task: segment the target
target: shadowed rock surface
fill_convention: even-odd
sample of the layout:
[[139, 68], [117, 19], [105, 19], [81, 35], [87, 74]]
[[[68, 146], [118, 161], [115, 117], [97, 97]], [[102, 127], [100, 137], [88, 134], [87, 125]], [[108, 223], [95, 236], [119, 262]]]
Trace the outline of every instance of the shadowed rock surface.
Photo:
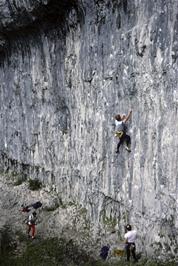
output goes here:
[[[105, 239], [100, 233], [104, 229], [107, 236], [110, 229], [106, 224], [114, 227], [118, 223], [119, 234], [123, 234], [123, 225], [128, 221], [139, 231], [138, 248], [147, 255], [164, 258], [177, 258], [178, 210], [178, 172], [177, 168], [178, 150], [177, 134], [178, 130], [178, 89], [177, 85], [178, 67], [178, 0], [137, 1], [129, 0], [107, 1], [85, 0], [81, 2], [73, 1], [40, 1], [0, 0], [0, 81], [0, 162], [1, 172], [20, 174], [25, 178], [38, 178], [48, 186], [53, 186], [64, 202], [75, 202], [86, 208], [88, 218], [91, 222], [95, 238]], [[117, 156], [115, 152], [117, 141], [114, 137], [113, 116], [117, 113], [128, 113], [129, 109], [133, 110], [132, 119], [129, 127], [132, 140], [132, 151], [129, 155], [123, 147]]]

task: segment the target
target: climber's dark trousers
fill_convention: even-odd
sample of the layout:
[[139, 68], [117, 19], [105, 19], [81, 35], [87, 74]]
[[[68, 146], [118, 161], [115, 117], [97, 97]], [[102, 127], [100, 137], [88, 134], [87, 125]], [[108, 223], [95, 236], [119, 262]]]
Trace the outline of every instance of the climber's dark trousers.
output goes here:
[[136, 248], [135, 243], [127, 243], [125, 246], [126, 253], [127, 257], [127, 261], [130, 261], [130, 256], [132, 253], [133, 258], [135, 262], [137, 261], [136, 254]]
[[124, 133], [120, 139], [119, 138], [119, 142], [117, 146], [117, 150], [118, 154], [119, 152], [120, 145], [124, 143], [124, 141], [129, 149], [131, 144], [131, 140], [130, 136], [125, 133]]

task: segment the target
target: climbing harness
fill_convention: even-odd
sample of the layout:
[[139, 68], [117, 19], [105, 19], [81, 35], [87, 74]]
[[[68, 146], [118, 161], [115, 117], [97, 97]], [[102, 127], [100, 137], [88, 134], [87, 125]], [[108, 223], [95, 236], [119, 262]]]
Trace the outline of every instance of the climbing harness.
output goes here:
[[122, 131], [116, 131], [115, 133], [115, 137], [121, 138], [123, 136], [124, 132]]

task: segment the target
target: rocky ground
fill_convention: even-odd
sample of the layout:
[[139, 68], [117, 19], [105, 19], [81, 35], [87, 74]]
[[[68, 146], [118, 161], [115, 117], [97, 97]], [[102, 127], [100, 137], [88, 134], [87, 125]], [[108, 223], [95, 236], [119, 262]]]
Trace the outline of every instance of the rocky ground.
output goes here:
[[[0, 229], [0, 250], [1, 256], [0, 261], [0, 265], [21, 265], [26, 266], [30, 265], [41, 266], [39, 265], [48, 266], [52, 265], [65, 266], [88, 266], [92, 265], [101, 266], [115, 265], [126, 266], [127, 264], [124, 257], [117, 257], [113, 256], [113, 251], [119, 244], [116, 231], [105, 235], [105, 243], [103, 238], [104, 232], [100, 239], [94, 239], [94, 233], [92, 227], [87, 218], [87, 210], [76, 204], [74, 202], [64, 203], [56, 192], [54, 187], [46, 187], [39, 183], [32, 183], [27, 180], [23, 182], [17, 175], [0, 175], [0, 206], [1, 210]], [[28, 239], [26, 232], [26, 226], [24, 221], [28, 214], [21, 212], [21, 204], [29, 205], [37, 201], [41, 201], [43, 205], [37, 212], [38, 216], [37, 229], [37, 234], [35, 240]], [[107, 244], [111, 247], [108, 259], [105, 263], [99, 257], [99, 252], [102, 245]], [[157, 266], [167, 265], [176, 266], [175, 262], [168, 264], [152, 262], [142, 257], [138, 265]]]
[[[25, 247], [24, 242], [19, 241], [19, 234], [27, 238], [26, 231], [26, 226], [24, 221], [29, 214], [21, 212], [21, 204], [30, 205], [37, 201], [41, 201], [43, 205], [37, 211], [38, 220], [37, 221], [37, 233], [35, 242], [44, 239], [57, 237], [59, 238], [63, 238], [67, 241], [72, 241], [75, 245], [80, 247], [87, 252], [98, 256], [101, 246], [106, 243], [112, 245], [117, 245], [118, 241], [117, 232], [104, 235], [104, 231], [100, 231], [100, 237], [96, 238], [94, 230], [87, 217], [87, 210], [78, 204], [72, 202], [64, 203], [56, 192], [54, 187], [41, 186], [43, 185], [39, 183], [33, 185], [28, 181], [20, 181], [19, 176], [7, 175], [0, 175], [0, 206], [1, 210], [0, 229], [1, 233], [8, 230], [18, 244], [16, 253], [22, 253]], [[32, 207], [31, 212], [35, 210]]]

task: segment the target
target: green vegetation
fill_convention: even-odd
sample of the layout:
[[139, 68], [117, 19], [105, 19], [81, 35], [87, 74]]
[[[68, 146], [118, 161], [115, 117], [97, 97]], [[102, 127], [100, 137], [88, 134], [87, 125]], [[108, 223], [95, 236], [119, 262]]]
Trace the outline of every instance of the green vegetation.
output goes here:
[[61, 205], [57, 203], [57, 204], [54, 205], [50, 207], [46, 207], [42, 210], [49, 212], [52, 212], [59, 208], [60, 206], [61, 208]]
[[115, 226], [117, 225], [117, 221], [116, 217], [111, 217], [113, 216], [108, 217], [106, 214], [106, 212], [107, 211], [103, 210], [102, 217], [103, 224], [107, 227], [107, 229], [112, 231], [115, 230]]
[[20, 185], [26, 181], [26, 178], [20, 175], [16, 175], [15, 178], [14, 184], [15, 186], [19, 186]]
[[133, 265], [142, 266], [177, 266], [176, 262], [171, 261], [169, 262], [164, 262], [166, 263], [162, 262], [153, 261], [145, 259], [143, 260], [142, 260], [136, 264]]
[[26, 175], [22, 174], [19, 173], [15, 171], [10, 171], [10, 170], [6, 172], [4, 172], [0, 171], [0, 174], [5, 177], [7, 183], [13, 184], [15, 186], [21, 185], [24, 181], [25, 183], [27, 179]]
[[34, 191], [35, 190], [40, 190], [42, 188], [42, 184], [41, 181], [40, 181], [37, 179], [30, 179], [28, 180], [29, 188], [29, 189]]
[[82, 215], [86, 216], [87, 212], [87, 209], [83, 207], [84, 208], [80, 208], [79, 211], [80, 215]]
[[0, 265], [4, 266], [8, 265], [10, 266], [10, 259], [8, 259], [8, 263], [6, 263], [6, 259], [8, 258], [12, 251], [15, 247], [15, 243], [12, 238], [10, 230], [8, 226], [5, 226], [0, 232]]
[[[53, 238], [44, 240], [38, 239], [33, 240], [29, 239], [24, 239], [24, 237], [20, 236], [20, 240], [24, 242], [25, 246], [24, 252], [18, 255], [15, 249], [10, 246], [12, 245], [7, 244], [6, 238], [3, 238], [4, 243], [3, 248], [0, 255], [0, 265], [5, 266], [9, 265], [18, 266], [26, 266], [30, 265], [35, 266], [62, 266], [67, 265], [71, 266], [86, 265], [90, 266], [93, 265], [94, 261], [86, 252], [79, 250], [75, 245], [72, 240], [68, 241], [61, 239]], [[8, 234], [8, 240], [11, 241], [7, 243], [12, 243], [14, 242], [9, 238], [9, 234], [6, 233], [6, 237]], [[16, 248], [18, 251], [17, 245]]]
[[75, 244], [73, 240], [67, 241], [64, 239], [53, 238], [47, 239], [41, 239], [38, 237], [33, 240], [27, 238], [23, 233], [19, 231], [14, 235], [8, 227], [4, 227], [0, 234], [0, 265], [3, 266], [61, 266], [131, 266], [135, 265], [140, 266], [176, 266], [176, 262], [171, 262], [163, 263], [149, 260], [145, 259], [140, 259], [138, 263], [134, 264], [132, 262], [128, 263], [125, 260], [125, 258], [121, 258], [121, 260], [116, 262], [104, 262], [93, 258], [86, 252], [78, 248]]
[[59, 197], [58, 197], [55, 202], [54, 201], [52, 206], [48, 206], [47, 208], [47, 206], [42, 209], [46, 211], [48, 212], [52, 212], [59, 208], [59, 207], [65, 209], [67, 208], [67, 205], [63, 203], [62, 199]]

